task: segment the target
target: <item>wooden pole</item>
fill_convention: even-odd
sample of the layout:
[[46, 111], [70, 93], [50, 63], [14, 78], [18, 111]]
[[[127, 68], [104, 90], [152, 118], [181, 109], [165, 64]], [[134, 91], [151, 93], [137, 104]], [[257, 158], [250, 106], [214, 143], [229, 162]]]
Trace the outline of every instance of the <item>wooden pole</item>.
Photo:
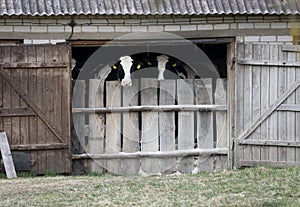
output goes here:
[[148, 105], [144, 105], [142, 106], [138, 106], [118, 107], [96, 108], [74, 108], [72, 109], [72, 113], [115, 113], [134, 112], [155, 111], [161, 112], [174, 111], [225, 111], [227, 110], [226, 105], [162, 105], [156, 106]]
[[228, 155], [228, 148], [218, 148], [206, 149], [202, 149], [196, 148], [198, 149], [183, 150], [169, 151], [145, 152], [141, 152], [127, 153], [121, 152], [113, 154], [82, 154], [74, 155], [73, 154], [72, 159], [115, 159], [134, 158], [146, 157], [157, 158], [178, 157], [199, 156], [223, 155]]
[[17, 177], [13, 161], [12, 156], [8, 142], [7, 137], [5, 132], [1, 132], [0, 135], [0, 148], [1, 154], [3, 161], [7, 177], [8, 178], [13, 178]]

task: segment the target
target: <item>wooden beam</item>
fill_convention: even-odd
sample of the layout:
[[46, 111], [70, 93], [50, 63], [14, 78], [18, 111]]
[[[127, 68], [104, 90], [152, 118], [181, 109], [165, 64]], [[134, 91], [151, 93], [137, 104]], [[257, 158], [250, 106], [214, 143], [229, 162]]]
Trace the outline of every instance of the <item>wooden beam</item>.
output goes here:
[[299, 79], [290, 86], [268, 109], [263, 112], [262, 113], [252, 124], [241, 133], [237, 139], [239, 140], [246, 139], [253, 133], [255, 129], [275, 111], [283, 102], [284, 101], [300, 86], [300, 79]]
[[36, 115], [32, 109], [28, 107], [26, 108], [0, 108], [0, 117], [8, 117], [25, 116], [34, 116]]
[[263, 61], [255, 60], [251, 60], [239, 59], [241, 60], [237, 60], [237, 63], [241, 65], [261, 66], [275, 66], [292, 67], [300, 67], [300, 62], [290, 61], [273, 61], [265, 60], [267, 61], [261, 60]]
[[47, 150], [64, 149], [68, 149], [69, 147], [68, 143], [49, 143], [47, 144], [33, 144], [15, 145], [11, 145], [11, 150], [15, 151], [19, 151], [30, 150], [30, 151], [35, 150]]
[[258, 166], [266, 166], [281, 167], [285, 167], [300, 166], [300, 162], [284, 162], [286, 161], [282, 162], [278, 161], [279, 162], [275, 161], [260, 161], [254, 160], [256, 161], [248, 160], [250, 161], [246, 160], [241, 160], [240, 162], [241, 166], [247, 167]]
[[300, 45], [283, 45], [282, 47], [282, 51], [287, 52], [300, 52]]
[[289, 111], [296, 112], [300, 112], [300, 104], [282, 104], [275, 110], [280, 111]]
[[51, 68], [55, 69], [60, 68], [64, 68], [68, 66], [69, 65], [65, 62], [53, 62], [49, 63], [33, 62], [27, 63], [23, 62], [15, 63], [7, 63], [3, 62], [5, 63], [0, 63], [0, 67], [4, 68], [5, 69], [12, 69], [16, 68], [20, 69], [24, 68], [25, 69], [36, 69]]
[[178, 157], [199, 156], [221, 155], [227, 155], [228, 153], [228, 149], [226, 148], [214, 148], [212, 149], [197, 149], [185, 150], [167, 151], [147, 152], [143, 151], [142, 153], [141, 151], [133, 153], [126, 153], [122, 152], [113, 154], [80, 154], [76, 155], [74, 154], [71, 159], [116, 159], [135, 158], [148, 157], [153, 158], [157, 158]]
[[7, 137], [5, 132], [0, 132], [0, 147], [1, 155], [3, 160], [4, 166], [6, 173], [6, 174], [8, 178], [12, 178], [17, 177], [13, 161], [12, 156], [8, 142]]
[[117, 107], [97, 108], [74, 108], [72, 109], [72, 113], [116, 113], [133, 112], [156, 111], [160, 112], [177, 111], [226, 111], [227, 109], [226, 105], [163, 105], [157, 106], [146, 105], [142, 106], [137, 106], [121, 107]]
[[287, 147], [300, 147], [300, 142], [289, 141], [271, 140], [250, 140], [246, 139], [248, 140], [242, 140], [238, 141], [239, 144], [250, 145], [268, 146], [272, 146]]

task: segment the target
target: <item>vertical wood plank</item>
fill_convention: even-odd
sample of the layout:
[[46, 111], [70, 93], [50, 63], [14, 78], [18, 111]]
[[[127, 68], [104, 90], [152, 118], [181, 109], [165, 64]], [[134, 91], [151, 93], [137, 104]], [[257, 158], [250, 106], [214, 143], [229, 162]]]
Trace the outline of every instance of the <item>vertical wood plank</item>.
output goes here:
[[[287, 141], [296, 142], [296, 128], [298, 128], [296, 124], [296, 112], [287, 112], [287, 137]], [[296, 77], [296, 70], [293, 66], [292, 68], [288, 68], [287, 73], [287, 88], [297, 80]], [[296, 162], [296, 148], [286, 148], [287, 152], [286, 156], [287, 154], [286, 160], [289, 162]], [[289, 96], [287, 99], [287, 104], [296, 104], [296, 96], [297, 90]], [[296, 58], [296, 53], [292, 52], [288, 52], [287, 55], [287, 61], [297, 61]]]
[[[11, 94], [11, 90], [13, 90], [9, 85], [3, 78], [3, 108], [11, 108], [11, 101], [12, 103]], [[7, 137], [8, 137], [9, 143], [12, 143], [12, 138], [11, 140], [12, 134], [12, 118], [10, 117], [3, 117], [3, 128], [6, 133]], [[4, 49], [4, 56], [2, 61], [8, 63], [10, 62], [11, 47], [10, 46], [6, 46]], [[10, 74], [10, 70], [6, 70], [7, 73]]]
[[[30, 98], [33, 102], [37, 104], [38, 103], [37, 99], [37, 69], [30, 69], [28, 72], [28, 94]], [[30, 116], [28, 119], [29, 130], [28, 133], [28, 143], [31, 144], [38, 143], [38, 136], [37, 132], [38, 128], [38, 117], [36, 116]], [[36, 46], [33, 46], [29, 47], [28, 45], [27, 52], [27, 61], [30, 62], [36, 62], [37, 60], [37, 53]], [[31, 151], [31, 159], [33, 164], [31, 168], [31, 172], [35, 174], [38, 174], [38, 166], [37, 162], [38, 158], [38, 151]]]
[[[43, 111], [50, 123], [53, 123], [53, 117], [51, 111], [51, 109], [53, 105], [53, 93], [51, 84], [52, 80], [52, 69], [50, 68], [45, 68], [43, 69], [44, 81], [44, 106], [43, 104], [44, 111]], [[55, 155], [53, 150], [46, 150], [47, 162], [47, 172], [56, 172], [55, 169]], [[55, 138], [55, 135], [50, 131], [48, 127], [45, 127], [46, 141], [46, 143], [53, 143]], [[54, 52], [53, 47], [45, 47], [45, 57], [49, 58], [50, 60], [54, 59]], [[56, 162], [58, 165], [60, 161]]]
[[[229, 112], [223, 111], [219, 111], [215, 113], [216, 119], [216, 127], [217, 145], [216, 143], [217, 148], [226, 148], [228, 147], [227, 128], [227, 113]], [[227, 95], [226, 91], [227, 85], [227, 80], [225, 79], [217, 79], [216, 83], [215, 98], [215, 104], [218, 105], [226, 105], [227, 103]]]
[[[250, 126], [251, 122], [252, 112], [252, 100], [253, 96], [252, 85], [252, 66], [250, 66], [246, 65], [245, 67], [244, 65], [244, 91], [243, 89], [244, 97], [244, 112], [243, 116], [244, 122], [244, 129]], [[243, 159], [246, 160], [252, 160], [252, 146], [248, 145], [244, 145], [246, 146], [243, 146]], [[246, 44], [245, 47], [245, 59], [252, 59], [253, 49], [253, 44]], [[249, 136], [248, 139], [252, 139], [252, 136]]]
[[[300, 112], [296, 113], [296, 120], [295, 124], [296, 126], [295, 137], [295, 141], [300, 142], [300, 127], [297, 126], [300, 126]], [[295, 150], [295, 158], [296, 162], [300, 162], [300, 147], [297, 147]], [[296, 103], [299, 104], [300, 104], [300, 88], [296, 89]], [[296, 70], [295, 74], [296, 76], [296, 80], [299, 80], [300, 78], [300, 70], [299, 66]], [[300, 61], [300, 55], [297, 56], [297, 61]]]
[[[262, 66], [264, 67], [261, 67], [261, 93], [260, 91], [261, 97], [261, 111], [266, 111], [269, 106], [270, 88], [270, 67], [266, 66]], [[268, 139], [269, 135], [269, 119], [265, 120], [267, 121], [262, 122], [261, 127], [261, 139], [266, 140]], [[270, 58], [270, 53], [269, 46], [267, 45], [262, 45], [262, 60], [269, 60]], [[261, 160], [265, 161], [269, 160], [269, 147], [261, 147]]]
[[[270, 67], [270, 88], [269, 101], [269, 105], [273, 104], [277, 99], [278, 97], [278, 67]], [[271, 140], [276, 140], [278, 139], [278, 135], [277, 131], [278, 127], [277, 117], [278, 115], [276, 111], [270, 115], [269, 120], [269, 135], [268, 139]], [[270, 60], [277, 61], [278, 61], [279, 48], [278, 45], [269, 45], [270, 55]], [[270, 161], [277, 161], [277, 147], [273, 146], [269, 148], [269, 157]]]
[[[154, 112], [150, 111], [151, 112], [142, 112], [141, 117], [142, 115], [142, 128], [141, 147], [141, 151], [146, 152], [155, 152], [159, 150], [159, 143], [158, 120], [158, 112]], [[141, 96], [141, 105], [158, 105], [157, 94], [158, 81], [154, 79], [149, 79], [145, 78], [141, 80], [141, 86], [140, 90]], [[142, 172], [147, 173], [160, 173], [159, 158], [141, 158], [141, 168]]]
[[[11, 144], [20, 144], [20, 117], [12, 117], [11, 119], [12, 129], [11, 140], [12, 140]], [[11, 63], [22, 62], [24, 62], [24, 48], [22, 47], [11, 47], [10, 60]], [[17, 93], [12, 87], [11, 89], [11, 107], [14, 108], [19, 108], [20, 106], [20, 97]], [[10, 76], [15, 80], [16, 80], [15, 84], [18, 88], [20, 85], [20, 75], [21, 69], [15, 68], [11, 69], [9, 69], [10, 71]]]
[[[105, 141], [106, 153], [117, 153], [121, 152], [121, 135], [122, 131], [121, 126], [121, 114], [117, 113], [113, 113], [109, 114], [106, 114], [106, 132]], [[106, 82], [106, 107], [117, 107], [121, 106], [121, 87], [119, 82], [117, 81], [110, 81]], [[107, 163], [107, 170], [112, 173], [116, 174], [120, 174], [121, 172], [120, 160], [116, 159], [112, 160], [108, 160]]]
[[[129, 112], [127, 113], [123, 113], [123, 128], [122, 132], [123, 136], [123, 152], [137, 152], [140, 150], [139, 141], [140, 143], [139, 118], [139, 113], [137, 112]], [[131, 81], [133, 82], [131, 87], [123, 87], [123, 105], [124, 107], [129, 106], [138, 106], [139, 96], [139, 81], [135, 79]], [[140, 167], [140, 160], [138, 159], [126, 159], [122, 161], [122, 174], [138, 174]]]
[[[87, 143], [85, 141], [85, 114], [73, 114], [72, 117], [73, 123], [72, 144], [72, 153], [75, 154], [80, 154], [85, 152], [86, 147]], [[72, 107], [77, 108], [83, 108], [87, 105], [85, 105], [86, 85], [84, 80], [76, 80], [76, 82], [74, 82], [73, 94], [72, 99]], [[72, 171], [73, 174], [78, 175], [82, 174], [84, 171], [84, 161], [82, 160], [73, 160]]]
[[[194, 130], [194, 112], [178, 112], [178, 150], [184, 150], [193, 149], [194, 147], [194, 141], [195, 137]], [[177, 100], [179, 105], [190, 104], [194, 104], [194, 103], [193, 80], [177, 80]], [[194, 157], [190, 157], [186, 158], [182, 158], [182, 159], [179, 164], [179, 171], [183, 173], [190, 173], [193, 171], [194, 167]]]
[[[44, 111], [45, 99], [44, 100], [45, 94], [45, 79], [46, 79], [44, 70], [40, 69], [37, 69], [37, 83], [36, 87], [37, 91], [37, 104], [38, 108]], [[47, 161], [47, 152], [45, 151], [38, 151], [38, 155], [37, 164], [38, 167], [37, 174], [44, 174], [46, 171], [47, 165], [46, 167]], [[38, 138], [37, 143], [38, 143], [42, 144], [47, 142], [46, 137], [46, 127], [42, 120], [38, 117], [38, 124], [37, 122], [38, 127], [37, 136]], [[39, 62], [45, 62], [48, 57], [45, 50], [45, 46], [41, 46], [37, 47], [37, 55], [38, 53], [37, 60]]]
[[[60, 158], [62, 166], [60, 167], [62, 171], [67, 173], [71, 171], [71, 133], [71, 122], [70, 124], [71, 118], [70, 108], [71, 104], [71, 74], [70, 63], [71, 59], [70, 54], [70, 47], [66, 45], [62, 45], [58, 47], [57, 44], [56, 46], [52, 46], [57, 48], [55, 55], [56, 61], [61, 62], [67, 62], [68, 67], [60, 68], [60, 78], [56, 81], [59, 81], [58, 86], [59, 86], [58, 90], [60, 90], [61, 98], [60, 97], [61, 102], [61, 106], [56, 109], [58, 109], [57, 113], [61, 113], [60, 117], [61, 127], [61, 135], [65, 138], [65, 142], [69, 144], [69, 149], [60, 150]], [[56, 103], [60, 103], [58, 99]]]
[[1, 154], [3, 161], [7, 177], [10, 178], [12, 178], [17, 177], [13, 161], [12, 156], [9, 145], [7, 137], [5, 132], [0, 132], [0, 148]]
[[[236, 63], [235, 80], [236, 85], [235, 90], [235, 98], [236, 102], [235, 115], [236, 116], [235, 123], [236, 129], [235, 133], [235, 137], [237, 137], [242, 133], [244, 125], [244, 121], [243, 117], [244, 111], [244, 92], [243, 94], [244, 86], [243, 78], [244, 76], [244, 66], [240, 65]], [[236, 140], [235, 143], [235, 165], [238, 169], [240, 166], [240, 162], [242, 158], [242, 147], [238, 144], [238, 140]], [[240, 43], [241, 44], [237, 44], [236, 55], [237, 59], [244, 59], [245, 53], [245, 45]]]
[[[88, 152], [92, 154], [101, 154], [105, 152], [104, 149], [105, 122], [105, 115], [103, 114], [90, 114], [89, 117], [89, 126], [90, 126], [88, 142]], [[95, 107], [104, 107], [104, 82], [100, 80], [96, 79], [90, 79], [89, 82], [89, 106], [90, 108]], [[89, 169], [90, 172], [95, 172], [102, 173], [105, 166], [105, 162], [100, 160], [90, 160]], [[84, 134], [84, 132], [80, 133]], [[83, 140], [80, 141], [83, 142]], [[85, 129], [80, 129], [83, 130]]]
[[[159, 112], [159, 124], [160, 146], [160, 151], [173, 151], [176, 149], [175, 144], [175, 112]], [[159, 104], [162, 105], [175, 105], [176, 85], [176, 84], [175, 80], [162, 80], [164, 81], [160, 81], [160, 93]], [[176, 163], [176, 158], [163, 158], [160, 160], [160, 164], [161, 172], [164, 173], [171, 173], [175, 171]]]
[[[281, 111], [278, 112], [278, 140], [286, 141], [287, 139], [287, 112]], [[286, 83], [287, 77], [287, 71], [286, 67], [278, 67], [278, 97], [280, 97], [287, 89], [287, 81]], [[286, 161], [287, 154], [287, 148], [285, 147], [278, 147], [278, 161]], [[282, 45], [280, 45], [279, 48], [279, 55], [278, 53], [279, 59], [277, 60], [282, 61], [286, 61], [286, 53], [284, 52], [282, 52]], [[282, 102], [285, 103], [287, 103], [287, 101]]]
[[[251, 118], [252, 122], [258, 118], [260, 116], [261, 112], [261, 70], [262, 70], [260, 66], [253, 66], [252, 71], [252, 116]], [[253, 47], [253, 59], [257, 60], [261, 60], [262, 56], [262, 47], [264, 47], [260, 44], [255, 44]], [[259, 161], [261, 158], [261, 153], [260, 146], [253, 146], [252, 149], [252, 159], [255, 161]], [[261, 139], [261, 127], [259, 126], [252, 134], [251, 138], [257, 140]]]
[[[197, 140], [198, 148], [206, 149], [210, 149], [214, 148], [214, 135], [213, 116], [213, 112], [197, 112]], [[195, 81], [195, 86], [196, 104], [213, 104], [212, 89], [212, 79], [198, 79], [196, 80]], [[206, 156], [208, 157], [200, 157], [198, 160], [198, 168], [200, 172], [204, 171], [211, 172], [214, 170], [214, 164], [213, 159], [215, 159], [211, 156]]]
[[[229, 134], [227, 130], [231, 130], [230, 129], [228, 122], [229, 111], [221, 111], [219, 112], [215, 112], [216, 122], [216, 147], [219, 148], [229, 148], [228, 139], [229, 141], [228, 134]], [[227, 80], [225, 79], [217, 79], [216, 82], [216, 88], [214, 96], [215, 96], [215, 104], [218, 105], [218, 104], [225, 105], [228, 103], [227, 96]], [[228, 165], [229, 161], [228, 156], [232, 157], [229, 153], [227, 156], [215, 156], [214, 159], [214, 171], [219, 172], [228, 169]], [[227, 108], [230, 109], [229, 105]]]
[[[3, 82], [5, 81], [0, 74], [0, 107], [3, 108], [3, 93], [4, 95], [3, 88]], [[5, 47], [0, 47], [0, 61], [3, 62], [4, 62], [5, 56]], [[4, 131], [3, 124], [3, 119], [4, 118], [0, 117], [0, 131]]]
[[227, 45], [227, 94], [227, 110], [228, 108], [227, 115], [227, 124], [228, 128], [227, 131], [228, 141], [228, 145], [229, 153], [227, 157], [228, 162], [227, 163], [227, 169], [233, 169], [234, 163], [234, 149], [235, 151], [234, 143], [235, 129], [236, 131], [235, 120], [236, 117], [235, 112], [236, 107], [235, 90], [235, 75], [236, 67], [234, 61], [236, 57], [235, 53], [236, 49], [236, 43], [233, 39], [232, 43]]

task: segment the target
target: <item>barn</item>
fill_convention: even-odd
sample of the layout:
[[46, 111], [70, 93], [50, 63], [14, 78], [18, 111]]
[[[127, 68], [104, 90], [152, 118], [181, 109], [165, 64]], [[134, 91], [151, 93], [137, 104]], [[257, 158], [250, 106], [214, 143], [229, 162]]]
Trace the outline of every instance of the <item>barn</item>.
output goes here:
[[[258, 165], [283, 166], [300, 166], [300, 116], [300, 2], [296, 0], [176, 0], [27, 0], [0, 0], [0, 131], [6, 133], [17, 172], [25, 171], [40, 175], [50, 172], [65, 174], [103, 173], [130, 174], [216, 171]], [[158, 54], [166, 55], [175, 60], [165, 72], [165, 80], [157, 80], [157, 68], [149, 64], [141, 70], [138, 63], [132, 77], [132, 85], [124, 88], [117, 79], [107, 79], [121, 56]], [[187, 71], [188, 77], [183, 79], [171, 70], [179, 66]]]

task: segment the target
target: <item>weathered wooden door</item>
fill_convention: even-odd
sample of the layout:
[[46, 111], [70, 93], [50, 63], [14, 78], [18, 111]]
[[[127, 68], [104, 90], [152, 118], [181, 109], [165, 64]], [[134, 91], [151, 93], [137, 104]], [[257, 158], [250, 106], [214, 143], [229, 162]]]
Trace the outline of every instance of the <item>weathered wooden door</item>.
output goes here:
[[19, 166], [20, 170], [29, 170], [33, 173], [38, 174], [43, 174], [47, 172], [64, 173], [71, 173], [70, 136], [70, 53], [69, 47], [64, 45], [57, 46], [45, 45], [34, 45], [26, 46], [22, 46], [0, 46], [0, 130], [6, 132], [8, 137], [10, 146], [12, 151], [15, 156], [14, 162]]
[[278, 166], [300, 165], [300, 84], [300, 68], [299, 55], [295, 46], [288, 46], [277, 44], [237, 44], [236, 78], [236, 117], [235, 164], [237, 167], [258, 165], [260, 164]]

